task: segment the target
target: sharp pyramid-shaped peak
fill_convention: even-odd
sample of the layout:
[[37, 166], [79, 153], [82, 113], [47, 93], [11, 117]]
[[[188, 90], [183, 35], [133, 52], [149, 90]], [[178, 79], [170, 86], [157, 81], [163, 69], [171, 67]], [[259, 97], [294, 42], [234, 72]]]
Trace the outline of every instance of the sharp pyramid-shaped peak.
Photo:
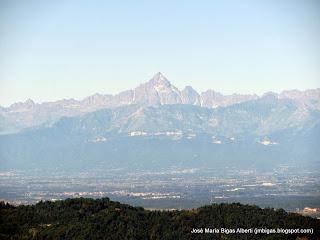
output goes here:
[[156, 73], [153, 77], [153, 79], [166, 79], [166, 77], [160, 72]]
[[157, 73], [156, 73], [150, 81], [152, 83], [156, 85], [161, 84], [167, 85], [171, 85], [171, 84], [165, 76], [160, 72], [159, 72]]

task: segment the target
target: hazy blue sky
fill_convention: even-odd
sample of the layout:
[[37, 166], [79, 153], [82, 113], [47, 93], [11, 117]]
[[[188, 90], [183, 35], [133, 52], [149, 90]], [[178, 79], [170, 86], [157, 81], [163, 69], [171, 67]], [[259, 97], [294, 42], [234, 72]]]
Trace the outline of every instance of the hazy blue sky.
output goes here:
[[175, 85], [180, 88], [190, 84], [198, 91], [213, 89], [226, 93], [262, 93], [266, 91], [278, 91], [295, 88], [300, 89], [320, 87], [320, 1], [304, 0], [262, 0], [242, 1], [238, 0], [204, 1], [149, 1], [61, 1], [28, 1], [0, 0], [0, 105], [6, 106], [14, 102], [31, 98], [38, 102], [67, 98], [80, 98], [96, 93], [114, 93], [134, 87], [150, 79], [159, 70]]

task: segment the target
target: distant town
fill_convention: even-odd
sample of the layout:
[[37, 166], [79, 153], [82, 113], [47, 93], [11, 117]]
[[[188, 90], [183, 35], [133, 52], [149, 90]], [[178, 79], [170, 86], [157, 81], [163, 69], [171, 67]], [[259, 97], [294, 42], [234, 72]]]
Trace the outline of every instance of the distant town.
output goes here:
[[112, 199], [151, 209], [188, 209], [211, 203], [230, 202], [237, 202], [253, 204], [265, 207], [283, 208], [288, 211], [319, 217], [320, 199], [320, 188], [319, 183], [320, 175], [319, 171], [301, 171], [282, 165], [273, 171], [264, 173], [249, 169], [243, 170], [232, 168], [227, 168], [222, 171], [218, 169], [198, 169], [194, 168], [186, 169], [181, 168], [163, 169], [156, 172], [137, 171], [129, 172], [122, 169], [109, 169], [67, 174], [62, 171], [51, 173], [32, 171], [9, 171], [0, 173], [0, 199], [15, 205], [30, 204], [45, 200], [55, 201], [61, 199], [80, 197], [93, 198], [109, 197]]

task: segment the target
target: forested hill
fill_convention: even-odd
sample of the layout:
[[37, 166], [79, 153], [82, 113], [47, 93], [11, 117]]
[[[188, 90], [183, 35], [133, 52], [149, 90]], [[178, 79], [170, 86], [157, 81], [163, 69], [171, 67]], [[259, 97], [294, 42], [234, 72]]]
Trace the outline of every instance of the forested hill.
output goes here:
[[[94, 200], [90, 199], [79, 198], [53, 202], [40, 202], [35, 205], [15, 207], [1, 202], [0, 207], [0, 239], [122, 239], [222, 239], [320, 239], [320, 220], [310, 218], [291, 213], [287, 213], [283, 210], [263, 209], [256, 206], [243, 205], [238, 203], [230, 204], [215, 204], [192, 210], [172, 211], [149, 211], [139, 207], [135, 207], [111, 201], [107, 198]], [[235, 229], [239, 228], [248, 229], [252, 228], [275, 229], [281, 228], [286, 229], [313, 229], [313, 234], [260, 234], [250, 233], [244, 234], [222, 233], [220, 228], [229, 229]], [[220, 233], [205, 233], [205, 228], [218, 229]], [[191, 233], [193, 228], [202, 229], [203, 233]]]

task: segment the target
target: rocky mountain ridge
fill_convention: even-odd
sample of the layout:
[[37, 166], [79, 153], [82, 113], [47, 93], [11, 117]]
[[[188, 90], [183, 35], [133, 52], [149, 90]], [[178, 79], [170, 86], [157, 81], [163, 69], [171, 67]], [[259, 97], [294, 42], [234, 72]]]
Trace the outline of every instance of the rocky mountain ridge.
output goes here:
[[254, 94], [240, 94], [224, 95], [213, 90], [208, 90], [200, 94], [190, 86], [187, 86], [181, 91], [169, 82], [167, 78], [159, 72], [153, 76], [151, 80], [131, 90], [123, 91], [116, 95], [102, 94], [97, 93], [82, 100], [66, 99], [60, 100], [53, 102], [35, 103], [30, 99], [24, 102], [15, 103], [7, 108], [0, 108], [0, 133], [6, 133], [15, 132], [27, 127], [33, 127], [44, 123], [56, 121], [62, 117], [66, 117], [75, 116], [105, 108], [114, 108], [129, 105], [151, 106], [177, 104], [184, 104], [198, 106], [208, 108], [215, 108], [228, 106], [248, 101], [258, 100], [267, 96], [272, 96], [278, 99], [289, 99], [296, 103], [302, 109], [320, 109], [320, 89], [315, 89], [303, 91], [296, 90], [284, 91], [279, 94], [273, 93], [267, 93], [260, 97]]

